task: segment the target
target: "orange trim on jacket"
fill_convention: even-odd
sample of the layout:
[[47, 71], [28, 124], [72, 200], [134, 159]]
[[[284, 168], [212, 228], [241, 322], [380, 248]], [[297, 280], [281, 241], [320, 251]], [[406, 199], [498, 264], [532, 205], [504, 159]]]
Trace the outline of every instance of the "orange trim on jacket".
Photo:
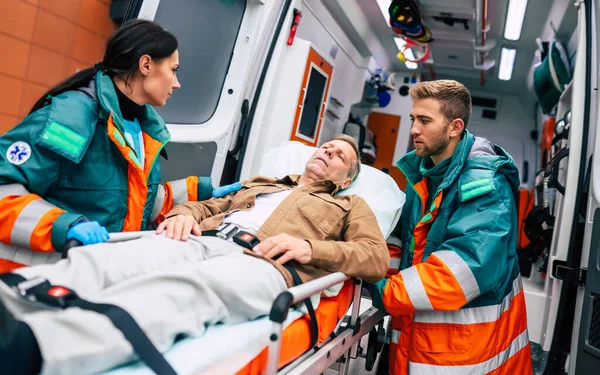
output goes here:
[[111, 114], [107, 122], [108, 136], [118, 149], [128, 164], [128, 211], [124, 221], [122, 231], [137, 231], [142, 229], [141, 227], [144, 215], [144, 211], [147, 200], [148, 192], [147, 179], [157, 156], [163, 144], [154, 139], [144, 132], [142, 132], [144, 141], [145, 155], [145, 164], [142, 170], [139, 161], [136, 157], [134, 152], [127, 144], [123, 144], [115, 138], [115, 131], [119, 134], [121, 139], [125, 139], [115, 125]]
[[[20, 215], [29, 204], [35, 201], [42, 200], [40, 196], [31, 193], [23, 195], [10, 195], [0, 200], [0, 205], [3, 209], [0, 212], [0, 241], [7, 244], [16, 245], [12, 243], [11, 238], [13, 232], [16, 228], [14, 227]], [[31, 236], [29, 242], [29, 247], [40, 252], [50, 252], [54, 250], [51, 240], [52, 225], [56, 218], [66, 211], [58, 208], [52, 208], [43, 215], [32, 230]]]

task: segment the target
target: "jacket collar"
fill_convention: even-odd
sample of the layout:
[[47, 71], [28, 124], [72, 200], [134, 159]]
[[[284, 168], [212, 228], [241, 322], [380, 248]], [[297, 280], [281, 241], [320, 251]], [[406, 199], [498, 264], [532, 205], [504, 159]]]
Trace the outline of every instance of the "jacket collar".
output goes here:
[[[281, 178], [273, 178], [262, 176], [258, 176], [243, 184], [248, 187], [253, 186], [262, 185], [277, 184], [281, 184], [291, 186], [298, 186], [298, 182], [301, 176], [296, 174], [291, 174], [285, 176]], [[309, 184], [312, 192], [325, 192], [333, 196], [340, 190], [336, 184], [330, 180], [322, 180], [324, 181], [319, 181]]]
[[[437, 189], [439, 191], [449, 186], [455, 182], [464, 166], [468, 155], [475, 140], [475, 137], [467, 130], [462, 140], [458, 143], [457, 147], [452, 156], [452, 159], [445, 175], [444, 179]], [[412, 151], [400, 159], [396, 165], [405, 175], [409, 184], [413, 186], [423, 180], [424, 177], [421, 170], [422, 157], [417, 156], [416, 151]]]
[[[112, 79], [104, 72], [100, 71], [95, 75], [95, 92], [100, 106], [106, 115], [111, 114], [116, 127], [122, 132], [124, 132], [123, 120], [121, 111], [118, 103], [118, 99]], [[145, 105], [145, 110], [142, 116], [139, 120], [143, 131], [156, 140], [162, 143], [166, 142], [171, 138], [164, 121], [150, 105]]]

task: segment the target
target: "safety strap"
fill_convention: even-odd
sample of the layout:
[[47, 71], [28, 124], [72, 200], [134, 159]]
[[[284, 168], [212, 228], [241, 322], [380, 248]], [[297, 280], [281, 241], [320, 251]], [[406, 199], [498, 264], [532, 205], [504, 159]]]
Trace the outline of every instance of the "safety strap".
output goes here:
[[[234, 224], [227, 223], [229, 224], [222, 224], [215, 230], [202, 231], [202, 236], [215, 236], [226, 240], [230, 240], [247, 249], [251, 250], [260, 243], [259, 238], [250, 233], [241, 230]], [[318, 323], [316, 319], [315, 310], [309, 297], [303, 301], [305, 303], [310, 318], [311, 340], [311, 348], [317, 344], [318, 340]], [[295, 286], [300, 285], [303, 283], [296, 270], [287, 264], [282, 265], [286, 268], [291, 275]]]
[[177, 375], [175, 371], [149, 339], [130, 314], [123, 309], [114, 305], [93, 303], [80, 298], [74, 291], [62, 286], [53, 286], [46, 280], [40, 278], [29, 280], [20, 275], [12, 273], [0, 274], [0, 280], [9, 286], [18, 289], [23, 297], [61, 308], [77, 307], [104, 315], [109, 318], [115, 327], [120, 330], [132, 346], [135, 352], [146, 365], [158, 375]]
[[[316, 346], [318, 339], [318, 324], [314, 308], [312, 302], [310, 298], [306, 298], [303, 302], [305, 303], [310, 318], [311, 340], [311, 348]], [[282, 265], [291, 275], [293, 279], [295, 286], [301, 285], [303, 283], [301, 279], [296, 270], [287, 264]]]

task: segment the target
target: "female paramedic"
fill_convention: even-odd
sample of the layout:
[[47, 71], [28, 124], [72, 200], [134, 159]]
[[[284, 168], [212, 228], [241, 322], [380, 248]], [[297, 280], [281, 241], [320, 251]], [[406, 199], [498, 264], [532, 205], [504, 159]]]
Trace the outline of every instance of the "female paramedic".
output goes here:
[[[108, 41], [103, 60], [93, 67], [80, 71], [52, 89], [36, 102], [27, 117], [18, 125], [0, 138], [0, 197], [0, 242], [39, 251], [61, 251], [68, 240], [75, 239], [86, 245], [106, 241], [109, 232], [145, 230], [158, 221], [175, 205], [188, 200], [202, 200], [236, 191], [241, 187], [240, 183], [214, 189], [208, 177], [190, 177], [160, 185], [160, 156], [166, 156], [163, 147], [171, 139], [164, 122], [151, 106], [164, 106], [174, 90], [180, 88], [176, 73], [179, 65], [178, 42], [174, 35], [151, 21], [135, 20], [123, 25]], [[0, 260], [0, 273], [16, 267], [14, 263]]]

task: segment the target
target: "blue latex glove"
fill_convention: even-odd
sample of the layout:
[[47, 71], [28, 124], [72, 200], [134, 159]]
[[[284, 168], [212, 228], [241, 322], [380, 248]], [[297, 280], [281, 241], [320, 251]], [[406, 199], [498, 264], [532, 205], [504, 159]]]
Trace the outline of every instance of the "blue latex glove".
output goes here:
[[385, 288], [389, 280], [388, 278], [385, 278], [374, 284], [369, 284], [369, 290], [371, 297], [373, 305], [377, 308], [381, 310], [386, 311], [383, 303], [383, 296]]
[[97, 243], [106, 242], [109, 238], [109, 234], [105, 227], [101, 226], [98, 222], [82, 222], [74, 225], [67, 231], [67, 241], [73, 239], [74, 239], [80, 242], [84, 245], [96, 244]]
[[236, 192], [241, 189], [242, 185], [243, 186], [240, 182], [236, 182], [236, 183], [219, 187], [213, 188], [212, 195], [212, 196], [216, 198], [220, 198], [234, 192]]

